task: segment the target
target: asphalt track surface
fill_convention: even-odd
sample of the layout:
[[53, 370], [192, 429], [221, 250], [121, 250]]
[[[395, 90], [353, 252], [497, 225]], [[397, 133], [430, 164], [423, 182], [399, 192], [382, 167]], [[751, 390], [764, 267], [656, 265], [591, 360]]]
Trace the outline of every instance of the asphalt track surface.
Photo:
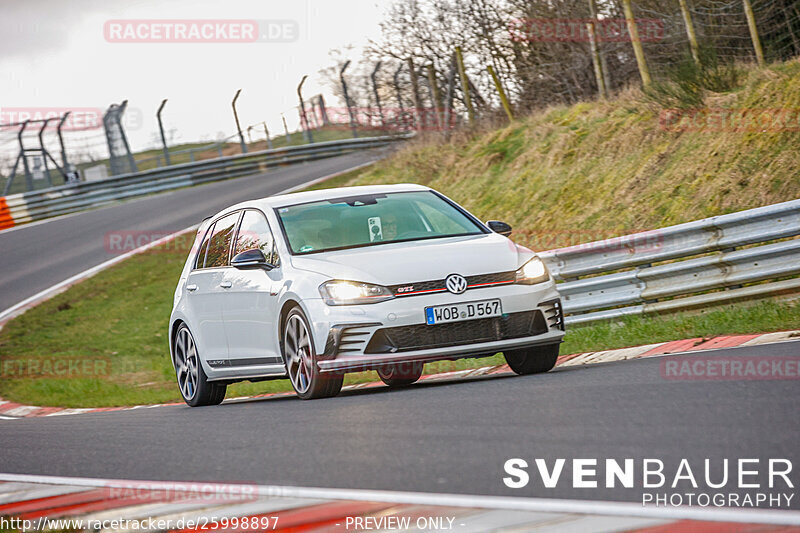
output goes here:
[[0, 312], [58, 283], [114, 257], [118, 252], [108, 249], [106, 236], [110, 234], [125, 235], [165, 235], [199, 223], [202, 219], [230, 205], [247, 200], [272, 195], [309, 181], [347, 169], [380, 157], [375, 151], [365, 151], [272, 170], [266, 173], [177, 190], [172, 192], [145, 197], [31, 225], [25, 225], [0, 233]]
[[[128, 479], [218, 481], [321, 487], [352, 488], [642, 502], [641, 461], [648, 457], [662, 460], [669, 485], [681, 459], [687, 459], [700, 484], [699, 491], [683, 480], [676, 489], [647, 489], [656, 493], [743, 492], [736, 488], [736, 461], [740, 458], [760, 459], [759, 476], [746, 479], [762, 485], [747, 492], [795, 492], [779, 483], [769, 490], [765, 462], [771, 458], [789, 459], [795, 467], [790, 479], [798, 487], [800, 427], [796, 419], [800, 393], [796, 380], [679, 381], [662, 378], [661, 361], [697, 355], [671, 356], [558, 369], [541, 376], [493, 376], [417, 385], [393, 392], [384, 387], [346, 392], [333, 399], [306, 401], [290, 398], [261, 399], [196, 409], [180, 406], [70, 416], [0, 421], [0, 468], [1, 472]], [[747, 357], [797, 357], [800, 341], [789, 342], [702, 352], [706, 356]], [[604, 488], [605, 459], [635, 458], [635, 488]], [[572, 458], [597, 458], [600, 489], [572, 489]], [[528, 461], [532, 481], [523, 489], [508, 489], [503, 483], [505, 460], [519, 457]], [[536, 458], [545, 459], [550, 469], [558, 457], [568, 459], [556, 489], [544, 488], [533, 464]], [[722, 459], [730, 459], [729, 480], [723, 489], [704, 490], [704, 459], [711, 459], [713, 481], [720, 481]], [[796, 496], [790, 507], [800, 508]]]

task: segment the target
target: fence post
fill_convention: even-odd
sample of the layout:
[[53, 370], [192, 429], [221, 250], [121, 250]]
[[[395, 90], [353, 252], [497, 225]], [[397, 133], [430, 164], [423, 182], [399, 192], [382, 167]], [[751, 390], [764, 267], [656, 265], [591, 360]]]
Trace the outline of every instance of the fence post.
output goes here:
[[605, 83], [603, 69], [599, 54], [595, 30], [594, 22], [588, 22], [586, 26], [590, 42], [590, 46], [594, 71], [600, 97], [605, 99], [607, 96], [607, 89]]
[[72, 111], [67, 111], [62, 117], [57, 127], [57, 134], [59, 141], [61, 153], [62, 164], [66, 173], [68, 165], [68, 158], [63, 139], [62, 128], [68, 117]]
[[445, 138], [448, 139], [450, 134], [450, 124], [452, 120], [453, 112], [452, 113], [455, 81], [455, 74], [457, 69], [455, 57], [453, 56], [450, 62], [450, 69], [448, 75], [447, 91], [444, 105], [443, 122], [445, 130]]
[[385, 128], [385, 122], [382, 108], [379, 94], [377, 85], [376, 76], [382, 64], [382, 61], [378, 61], [374, 69], [371, 74], [371, 78], [373, 91], [376, 101], [376, 106], [378, 110], [381, 126], [383, 128]]
[[48, 123], [53, 119], [52, 117], [44, 120], [42, 126], [39, 131], [38, 134], [39, 143], [42, 154], [42, 160], [44, 168], [44, 173], [51, 188], [54, 185], [52, 180], [48, 166], [47, 159], [48, 153], [44, 145], [43, 136], [44, 132], [48, 125]]
[[604, 85], [606, 89], [606, 93], [607, 95], [611, 88], [610, 75], [609, 70], [607, 65], [606, 56], [603, 52], [599, 44], [600, 39], [597, 39], [597, 28], [598, 14], [596, 0], [589, 0], [590, 15], [595, 29], [595, 37], [597, 40], [597, 48], [600, 62]]
[[507, 97], [500, 80], [492, 66], [488, 64], [487, 69], [493, 80], [499, 95], [501, 102], [510, 122], [513, 122], [514, 118], [510, 103]]
[[699, 48], [690, 12], [688, 8], [686, 0], [679, 0], [680, 8], [682, 13], [691, 50], [691, 53], [695, 63], [699, 66], [700, 62]]
[[759, 66], [763, 66], [765, 61], [763, 52], [757, 28], [755, 18], [750, 1], [751, 0], [743, 0], [744, 9], [751, 37], [757, 60]]
[[116, 122], [119, 129], [121, 140], [126, 151], [129, 164], [129, 172], [133, 173], [138, 172], [138, 169], [131, 151], [129, 143], [123, 127], [121, 123], [122, 115], [126, 112], [128, 101], [124, 100], [119, 107], [115, 116]]
[[284, 127], [286, 140], [286, 146], [290, 146], [290, 136], [287, 124], [283, 113], [281, 113], [282, 122]]
[[167, 102], [167, 99], [163, 99], [159, 108], [157, 112], [157, 117], [161, 140], [162, 140], [163, 151], [165, 159], [166, 166], [170, 166], [171, 162], [168, 148], [163, 127], [161, 115], [162, 111], [164, 107]]
[[419, 131], [423, 128], [422, 119], [421, 110], [422, 108], [417, 75], [414, 65], [413, 58], [409, 57], [407, 61], [410, 73], [410, 79], [412, 87], [412, 92], [415, 108], [414, 112], [416, 129]]
[[438, 127], [442, 130], [441, 101], [440, 91], [438, 87], [435, 66], [431, 64], [427, 66], [427, 75], [431, 92], [431, 96], [433, 103], [435, 116]]
[[323, 126], [328, 126], [330, 123], [325, 104], [324, 98], [322, 94], [318, 94], [318, 106], [320, 110]]
[[299, 84], [297, 88], [297, 93], [300, 105], [301, 117], [301, 126], [305, 133], [306, 139], [309, 144], [313, 143], [313, 139], [308, 120], [302, 95], [302, 87], [308, 76], [304, 75]]
[[462, 89], [464, 96], [465, 104], [467, 108], [469, 121], [470, 125], [474, 125], [475, 121], [475, 116], [470, 94], [469, 81], [465, 70], [461, 48], [456, 46], [455, 50], [458, 70], [461, 81]]
[[646, 88], [651, 85], [651, 78], [642, 46], [637, 26], [631, 4], [631, 0], [623, 0], [623, 4], [627, 26], [634, 51], [643, 86]]
[[232, 104], [233, 111], [238, 134], [240, 139], [241, 153], [247, 153], [247, 148], [243, 134], [241, 128], [237, 110], [236, 105], [237, 100], [242, 90], [243, 89], [238, 89], [233, 99]]
[[268, 149], [273, 149], [273, 147], [268, 128], [266, 124], [266, 122], [262, 122], [264, 128], [266, 139]]
[[354, 138], [358, 138], [358, 134], [356, 124], [351, 106], [350, 99], [348, 93], [347, 86], [346, 82], [344, 78], [344, 72], [350, 64], [350, 60], [347, 60], [343, 66], [340, 71], [340, 81], [342, 86], [345, 102], [348, 112], [352, 133]]

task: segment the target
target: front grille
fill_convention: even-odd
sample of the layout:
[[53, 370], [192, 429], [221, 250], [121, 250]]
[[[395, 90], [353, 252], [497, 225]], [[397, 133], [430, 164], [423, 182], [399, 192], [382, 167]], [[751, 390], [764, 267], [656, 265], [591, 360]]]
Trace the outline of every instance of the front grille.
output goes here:
[[[390, 286], [389, 288], [395, 296], [400, 297], [410, 296], [435, 292], [442, 292], [446, 291], [445, 279], [433, 280], [401, 284]], [[469, 289], [492, 285], [513, 283], [516, 278], [516, 271], [510, 271], [470, 276], [466, 276], [467, 283]]]
[[365, 353], [392, 353], [445, 347], [518, 338], [541, 334], [547, 332], [547, 326], [541, 312], [537, 310], [508, 314], [500, 317], [488, 318], [434, 325], [415, 325], [378, 329], [366, 347]]

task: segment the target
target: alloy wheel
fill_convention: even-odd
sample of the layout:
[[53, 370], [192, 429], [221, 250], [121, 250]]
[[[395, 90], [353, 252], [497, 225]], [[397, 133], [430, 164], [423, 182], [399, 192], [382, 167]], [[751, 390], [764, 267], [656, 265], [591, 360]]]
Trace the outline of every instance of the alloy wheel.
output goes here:
[[313, 359], [309, 333], [305, 323], [299, 315], [291, 315], [287, 321], [284, 336], [284, 346], [287, 368], [290, 378], [297, 392], [303, 394], [310, 389], [313, 372]]
[[175, 346], [175, 365], [178, 384], [182, 394], [186, 400], [191, 400], [195, 395], [197, 391], [198, 375], [198, 362], [196, 345], [192, 336], [187, 328], [181, 328], [178, 333]]

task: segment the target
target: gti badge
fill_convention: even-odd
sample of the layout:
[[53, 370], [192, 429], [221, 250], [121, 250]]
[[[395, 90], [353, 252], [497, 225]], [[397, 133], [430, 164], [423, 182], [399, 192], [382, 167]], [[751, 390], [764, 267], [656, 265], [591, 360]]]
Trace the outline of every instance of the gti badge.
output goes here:
[[462, 276], [458, 274], [451, 274], [446, 278], [445, 282], [447, 290], [455, 294], [460, 294], [466, 291], [467, 287], [467, 280]]

